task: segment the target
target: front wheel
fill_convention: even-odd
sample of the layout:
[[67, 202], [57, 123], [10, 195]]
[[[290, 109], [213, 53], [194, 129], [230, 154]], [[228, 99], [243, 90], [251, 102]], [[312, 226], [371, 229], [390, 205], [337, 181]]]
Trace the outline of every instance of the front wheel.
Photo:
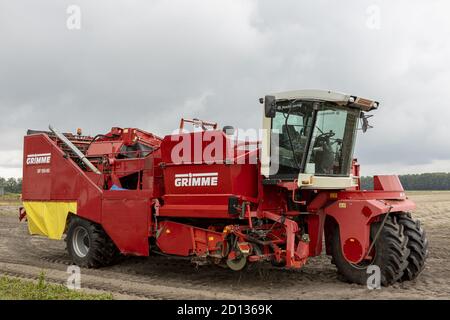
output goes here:
[[[380, 267], [381, 277], [380, 281], [382, 286], [388, 286], [401, 279], [408, 264], [407, 258], [410, 250], [407, 248], [408, 239], [404, 232], [404, 227], [399, 222], [396, 216], [391, 215], [386, 218], [385, 223], [375, 243], [374, 248], [371, 254], [373, 258], [369, 261], [363, 261], [358, 264], [354, 264], [348, 261], [343, 255], [340, 242], [339, 228], [336, 226], [331, 245], [331, 250], [333, 261], [339, 272], [346, 281], [365, 285], [370, 274], [367, 273], [367, 269], [371, 264]], [[371, 238], [372, 240], [382, 224], [382, 221], [371, 224]]]
[[419, 220], [413, 220], [409, 212], [399, 216], [398, 222], [404, 227], [404, 233], [408, 236], [408, 241], [407, 245], [410, 251], [408, 258], [408, 265], [402, 277], [402, 281], [415, 279], [423, 270], [425, 266], [425, 261], [428, 255], [428, 242], [425, 231], [422, 228]]
[[80, 267], [95, 268], [110, 265], [116, 261], [120, 254], [113, 242], [100, 226], [89, 221], [76, 217], [71, 219], [68, 228], [66, 238], [67, 250], [74, 263]]

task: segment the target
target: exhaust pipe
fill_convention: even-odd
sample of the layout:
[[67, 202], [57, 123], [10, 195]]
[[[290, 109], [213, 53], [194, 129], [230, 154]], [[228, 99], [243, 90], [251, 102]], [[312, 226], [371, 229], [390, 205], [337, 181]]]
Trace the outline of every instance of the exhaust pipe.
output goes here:
[[81, 159], [81, 161], [95, 173], [100, 175], [101, 173], [85, 156], [75, 145], [62, 134], [60, 133], [50, 125], [49, 124], [49, 128], [51, 132], [52, 132], [64, 143]]

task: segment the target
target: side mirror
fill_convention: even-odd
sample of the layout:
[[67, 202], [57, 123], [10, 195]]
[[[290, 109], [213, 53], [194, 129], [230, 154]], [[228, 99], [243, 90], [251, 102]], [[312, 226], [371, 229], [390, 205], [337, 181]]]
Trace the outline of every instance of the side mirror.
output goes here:
[[266, 95], [264, 99], [265, 112], [265, 116], [269, 118], [274, 118], [276, 113], [276, 100], [275, 96], [272, 96]]

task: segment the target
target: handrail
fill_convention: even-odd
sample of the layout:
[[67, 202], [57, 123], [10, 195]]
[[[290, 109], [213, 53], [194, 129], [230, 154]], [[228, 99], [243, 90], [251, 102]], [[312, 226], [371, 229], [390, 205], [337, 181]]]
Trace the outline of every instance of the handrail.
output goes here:
[[68, 139], [62, 134], [60, 133], [50, 125], [49, 124], [49, 129], [67, 146], [74, 152], [77, 157], [79, 157], [82, 162], [87, 166], [95, 173], [99, 175], [103, 174], [86, 158], [86, 156]]
[[219, 125], [215, 122], [211, 122], [205, 121], [198, 119], [186, 119], [182, 118], [180, 122], [180, 127], [179, 129], [181, 134], [185, 123], [192, 123], [193, 125], [197, 125], [202, 127], [203, 131], [204, 129], [205, 131], [207, 126], [211, 127], [215, 130], [217, 129], [217, 125]]

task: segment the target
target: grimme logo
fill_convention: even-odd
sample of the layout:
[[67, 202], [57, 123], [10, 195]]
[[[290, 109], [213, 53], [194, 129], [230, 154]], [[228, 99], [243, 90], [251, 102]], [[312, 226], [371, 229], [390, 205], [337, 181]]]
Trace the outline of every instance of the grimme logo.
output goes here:
[[179, 174], [175, 174], [175, 186], [178, 187], [202, 186], [218, 186], [218, 173], [216, 172], [214, 173], [195, 173]]
[[33, 154], [27, 155], [26, 163], [27, 165], [42, 164], [49, 164], [51, 159], [51, 155], [50, 153], [47, 153], [43, 154]]

